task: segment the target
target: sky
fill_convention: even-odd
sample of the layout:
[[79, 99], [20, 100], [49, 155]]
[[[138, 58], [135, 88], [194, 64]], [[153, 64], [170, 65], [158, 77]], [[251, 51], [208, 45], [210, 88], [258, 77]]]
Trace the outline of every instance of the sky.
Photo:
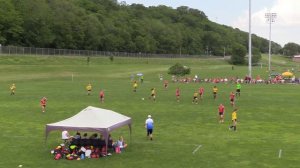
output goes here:
[[[276, 17], [274, 21], [271, 25], [271, 40], [278, 43], [283, 47], [286, 43], [292, 42], [296, 43], [300, 45], [300, 0], [251, 0], [251, 13], [252, 17], [251, 22], [251, 29], [252, 33], [264, 38], [269, 39], [270, 27], [269, 23], [265, 17], [265, 13], [276, 13]], [[233, 27], [248, 32], [249, 30], [249, 0], [118, 0], [121, 1], [125, 1], [129, 5], [133, 3], [142, 4], [147, 7], [152, 6], [165, 5], [174, 8], [181, 6], [187, 6], [191, 8], [197, 9], [204, 12], [210, 21], [217, 22], [217, 23]]]

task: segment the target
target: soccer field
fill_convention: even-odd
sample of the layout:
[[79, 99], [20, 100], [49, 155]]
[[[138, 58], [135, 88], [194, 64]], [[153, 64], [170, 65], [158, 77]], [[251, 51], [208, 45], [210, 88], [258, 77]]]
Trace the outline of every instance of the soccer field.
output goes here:
[[[168, 68], [178, 62], [191, 67], [191, 76], [198, 74], [200, 78], [217, 77], [244, 77], [247, 72], [247, 66], [237, 66], [232, 70], [230, 65], [222, 60], [202, 59], [147, 59], [115, 58], [113, 62], [106, 58], [91, 58], [89, 66], [85, 58], [79, 57], [0, 56], [0, 112], [1, 116], [0, 153], [1, 158], [0, 167], [6, 168], [22, 166], [26, 168], [64, 168], [71, 167], [75, 168], [84, 167], [94, 168], [98, 167], [121, 168], [188, 167], [226, 168], [299, 167], [300, 163], [300, 135], [299, 112], [300, 86], [292, 84], [242, 84], [241, 96], [237, 97], [236, 104], [238, 108], [238, 119], [237, 132], [229, 131], [232, 108], [229, 101], [229, 95], [231, 91], [235, 91], [235, 84], [189, 83], [171, 83], [171, 76], [167, 74]], [[49, 151], [61, 143], [61, 132], [57, 131], [51, 132], [45, 143], [45, 125], [65, 119], [76, 114], [87, 106], [93, 106], [113, 110], [132, 118], [132, 135], [130, 139], [128, 127], [121, 128], [111, 133], [115, 141], [121, 134], [129, 145], [124, 153], [98, 159], [87, 159], [79, 161], [55, 160]], [[147, 140], [144, 123], [149, 113], [154, 118], [154, 141]], [[130, 74], [144, 73], [144, 83], [138, 85], [137, 92], [133, 92]], [[281, 59], [274, 58], [274, 67], [281, 71], [299, 66], [290, 62], [282, 63]], [[204, 99], [198, 104], [192, 104], [193, 92], [201, 86], [205, 88]], [[218, 123], [218, 106], [221, 102], [225, 105], [225, 121], [222, 125]], [[253, 67], [253, 76], [267, 77], [266, 67]], [[42, 113], [39, 101], [44, 95], [48, 99], [46, 113]], [[148, 100], [151, 88], [157, 88], [157, 102]], [[215, 101], [212, 97], [212, 88], [215, 84], [219, 89], [219, 95]], [[159, 74], [163, 74], [164, 79], [169, 80], [169, 87], [164, 90], [163, 83], [159, 79]], [[88, 96], [84, 88], [90, 81], [93, 86], [92, 95]], [[100, 103], [98, 96], [100, 89], [105, 90], [105, 103]], [[11, 97], [9, 87], [13, 83], [17, 84], [16, 95]], [[181, 102], [176, 102], [175, 91], [178, 86], [181, 91]]]

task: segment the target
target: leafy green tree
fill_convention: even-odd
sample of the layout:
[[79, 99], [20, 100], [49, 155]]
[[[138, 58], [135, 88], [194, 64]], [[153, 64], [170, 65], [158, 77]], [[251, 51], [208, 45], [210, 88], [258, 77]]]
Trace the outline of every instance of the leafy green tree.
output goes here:
[[300, 45], [299, 45], [295, 43], [286, 43], [288, 44], [284, 45], [283, 50], [285, 55], [290, 56], [292, 56], [300, 53]]
[[17, 4], [17, 8], [20, 12], [24, 21], [22, 26], [23, 26], [24, 31], [22, 35], [22, 42], [28, 46], [39, 47], [49, 47], [51, 43], [52, 43], [54, 39], [54, 35], [52, 32], [51, 27], [53, 24], [53, 15], [48, 5], [45, 1], [41, 0], [27, 0], [25, 1], [21, 1]]
[[183, 76], [189, 74], [190, 74], [191, 70], [189, 67], [184, 66], [179, 63], [176, 63], [176, 64], [170, 67], [168, 73], [169, 74], [179, 76]]
[[19, 12], [19, 11], [16, 10], [14, 5], [11, 0], [0, 0], [0, 44], [5, 45], [18, 45], [21, 43], [20, 41], [23, 30], [22, 26], [23, 22], [23, 21]]
[[235, 65], [242, 64], [246, 63], [245, 62], [245, 60], [246, 52], [247, 52], [246, 47], [242, 46], [244, 45], [239, 44], [235, 44], [232, 48], [232, 50], [231, 63]]
[[260, 52], [258, 48], [253, 48], [252, 51], [252, 60], [251, 58], [252, 64], [256, 65], [254, 64], [256, 64], [260, 61], [262, 57]]

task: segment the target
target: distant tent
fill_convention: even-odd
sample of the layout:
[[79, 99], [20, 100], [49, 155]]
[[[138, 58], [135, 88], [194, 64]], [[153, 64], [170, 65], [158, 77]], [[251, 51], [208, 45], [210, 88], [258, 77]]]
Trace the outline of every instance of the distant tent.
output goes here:
[[58, 130], [63, 131], [63, 130], [80, 131], [98, 132], [102, 133], [105, 138], [106, 146], [108, 143], [108, 137], [110, 132], [118, 128], [123, 126], [128, 125], [130, 130], [130, 136], [131, 134], [131, 122], [132, 122], [131, 118], [113, 111], [94, 107], [90, 106], [88, 106], [88, 107], [84, 109], [77, 114], [69, 118], [55, 123], [47, 124], [46, 125], [46, 141], [50, 131]]
[[288, 71], [287, 71], [283, 73], [282, 74], [283, 77], [287, 77], [291, 78], [294, 74]]
[[270, 75], [273, 77], [281, 75], [279, 72], [272, 72]]

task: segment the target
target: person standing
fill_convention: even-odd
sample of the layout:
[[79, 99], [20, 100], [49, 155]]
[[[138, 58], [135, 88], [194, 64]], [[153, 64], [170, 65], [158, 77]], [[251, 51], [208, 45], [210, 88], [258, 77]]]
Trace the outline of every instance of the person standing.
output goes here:
[[147, 131], [147, 137], [151, 139], [149, 140], [153, 140], [153, 132], [154, 122], [152, 118], [151, 119], [151, 115], [148, 115], [148, 117], [145, 122], [145, 127]]
[[138, 87], [137, 81], [134, 81], [133, 86], [133, 91], [136, 92], [137, 91], [137, 87]]
[[87, 93], [87, 95], [90, 95], [92, 90], [92, 86], [90, 82], [86, 87]]
[[234, 129], [232, 130], [236, 131], [237, 119], [237, 110], [239, 109], [234, 109], [234, 111], [232, 113], [232, 124], [229, 128], [230, 130]]
[[193, 103], [198, 104], [198, 92], [196, 90], [193, 95], [193, 98], [192, 103], [195, 104]]
[[156, 92], [155, 88], [152, 88], [151, 90], [151, 94], [149, 98], [149, 99], [153, 99], [151, 100], [156, 101]]
[[239, 96], [240, 98], [241, 86], [240, 82], [237, 82], [236, 89], [236, 96]]
[[218, 108], [219, 116], [219, 123], [224, 123], [224, 119], [225, 107], [223, 104], [220, 104]]
[[235, 95], [232, 91], [230, 94], [230, 103], [233, 108], [235, 100]]
[[201, 87], [199, 89], [200, 100], [204, 99], [203, 98], [204, 93], [204, 89], [205, 88]]
[[142, 83], [143, 85], [144, 78], [143, 74], [140, 78], [141, 85]]
[[213, 95], [214, 101], [217, 97], [217, 94], [218, 90], [217, 86], [214, 86], [213, 89]]
[[180, 100], [180, 89], [178, 87], [176, 90], [176, 97], [178, 103]]
[[42, 112], [45, 113], [46, 109], [47, 99], [48, 98], [44, 97], [40, 100], [40, 104], [42, 108]]
[[105, 95], [103, 90], [100, 90], [99, 94], [100, 102], [103, 103], [104, 103], [104, 97]]
[[164, 80], [164, 88], [167, 89], [168, 87], [168, 80]]
[[15, 95], [16, 87], [14, 83], [10, 86], [10, 88], [11, 94], [9, 95]]

